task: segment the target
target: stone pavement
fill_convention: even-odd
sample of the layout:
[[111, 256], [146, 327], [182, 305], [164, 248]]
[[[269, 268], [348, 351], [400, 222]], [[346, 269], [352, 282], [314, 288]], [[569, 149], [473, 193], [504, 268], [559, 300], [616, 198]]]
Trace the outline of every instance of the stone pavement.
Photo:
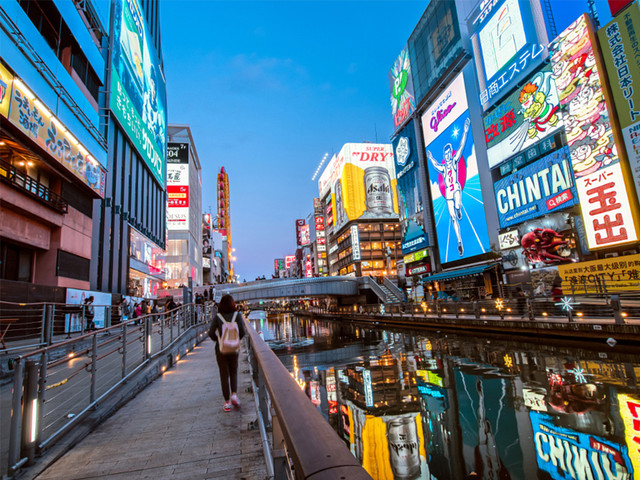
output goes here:
[[251, 382], [246, 352], [240, 354], [238, 390], [242, 408], [223, 412], [223, 400], [212, 340], [207, 339], [152, 384], [125, 405], [77, 445], [36, 477], [40, 480], [109, 479], [172, 479], [218, 479], [222, 480], [263, 479], [267, 477], [259, 427], [251, 428], [257, 417], [253, 393], [248, 392]]

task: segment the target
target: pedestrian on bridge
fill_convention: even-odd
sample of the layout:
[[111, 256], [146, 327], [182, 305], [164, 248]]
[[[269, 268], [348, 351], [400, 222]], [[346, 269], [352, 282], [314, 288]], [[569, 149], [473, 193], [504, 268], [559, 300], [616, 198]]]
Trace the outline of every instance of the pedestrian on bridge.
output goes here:
[[237, 335], [238, 339], [242, 339], [245, 335], [244, 324], [244, 318], [241, 312], [238, 311], [236, 304], [232, 296], [228, 294], [222, 297], [218, 306], [218, 314], [213, 317], [209, 330], [208, 335], [215, 343], [215, 350], [220, 376], [221, 385], [224, 399], [224, 411], [229, 412], [232, 404], [235, 408], [240, 408], [240, 402], [237, 395], [237, 374], [238, 366], [239, 348], [229, 353], [222, 353], [225, 349], [225, 345], [221, 346], [221, 342], [224, 342], [226, 331], [230, 329], [237, 330]]

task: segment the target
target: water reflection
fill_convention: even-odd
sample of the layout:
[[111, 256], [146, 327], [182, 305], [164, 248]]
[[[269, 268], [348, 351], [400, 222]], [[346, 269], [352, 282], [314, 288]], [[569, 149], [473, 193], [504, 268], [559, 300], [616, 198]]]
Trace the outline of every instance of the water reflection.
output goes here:
[[640, 478], [640, 363], [637, 355], [619, 353], [604, 344], [602, 351], [569, 348], [547, 342], [525, 343], [506, 340], [490, 340], [444, 334], [373, 329], [340, 322], [319, 321], [283, 316], [253, 321], [255, 325], [314, 403], [374, 479], [568, 479], [610, 480]]

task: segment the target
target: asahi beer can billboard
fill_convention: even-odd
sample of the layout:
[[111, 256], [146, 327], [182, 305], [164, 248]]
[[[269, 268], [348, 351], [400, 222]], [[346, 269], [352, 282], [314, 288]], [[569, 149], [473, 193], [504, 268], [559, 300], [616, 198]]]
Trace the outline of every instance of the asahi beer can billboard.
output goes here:
[[397, 184], [395, 173], [392, 144], [367, 144], [345, 144], [339, 153], [335, 155], [321, 176], [319, 182], [319, 193], [321, 198], [330, 191], [332, 196], [332, 209], [334, 226], [337, 231], [348, 222], [357, 219], [398, 219]]

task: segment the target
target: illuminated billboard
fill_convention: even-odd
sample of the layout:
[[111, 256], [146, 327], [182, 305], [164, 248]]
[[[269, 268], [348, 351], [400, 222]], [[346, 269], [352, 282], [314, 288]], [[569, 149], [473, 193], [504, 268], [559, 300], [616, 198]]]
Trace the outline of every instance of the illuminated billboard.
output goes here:
[[[496, 0], [492, 1], [482, 1], [469, 20], [469, 26], [480, 88], [480, 102], [485, 110], [521, 80], [522, 76], [526, 75], [541, 64], [548, 54], [545, 46], [548, 41], [541, 8], [538, 0]], [[537, 12], [534, 16], [534, 5]]]
[[605, 98], [598, 66], [599, 54], [594, 50], [592, 29], [587, 15], [583, 14], [552, 42], [549, 47], [553, 71], [563, 112], [567, 136], [589, 249], [593, 250], [637, 241], [638, 237], [628, 195], [628, 190], [620, 163], [610, 121], [610, 111]]
[[291, 265], [291, 264], [295, 263], [296, 259], [296, 256], [294, 255], [287, 255], [284, 257], [285, 265], [285, 269], [289, 269]]
[[357, 219], [398, 219], [398, 212], [395, 175], [392, 146], [388, 144], [363, 143], [363, 144], [348, 143], [344, 145], [338, 154], [334, 156], [321, 175], [318, 186], [321, 198], [331, 191], [332, 205], [330, 218], [327, 204], [327, 226], [333, 225], [337, 231], [348, 222]]
[[303, 244], [303, 228], [305, 225], [305, 220], [303, 219], [296, 219], [296, 238], [297, 246], [302, 246]]
[[423, 136], [425, 141], [428, 171], [439, 252], [441, 263], [447, 263], [485, 253], [489, 250], [489, 240], [475, 150], [472, 135], [470, 135], [470, 121], [463, 73], [460, 73], [431, 106], [425, 112], [422, 117]]
[[640, 49], [638, 48], [640, 36], [640, 5], [636, 2], [618, 17], [610, 22], [598, 32], [599, 39], [619, 122], [623, 136], [632, 176], [635, 183], [636, 193], [640, 200]]
[[389, 73], [389, 77], [391, 92], [391, 102], [394, 125], [396, 129], [415, 111], [416, 106], [408, 48], [406, 46], [397, 58]]
[[114, 0], [113, 47], [111, 65], [110, 108], [126, 133], [160, 185], [165, 186], [166, 103], [165, 79], [147, 27], [139, 0]]
[[534, 75], [520, 88], [500, 103], [488, 114], [484, 116], [485, 139], [487, 144], [487, 154], [490, 169], [552, 134], [562, 130], [564, 125], [557, 90], [550, 66], [547, 66]]
[[633, 468], [629, 458], [627, 447], [598, 436], [581, 432], [573, 429], [558, 425], [554, 417], [545, 413], [531, 410], [529, 414], [533, 431], [533, 438], [536, 449], [537, 464], [540, 471], [546, 472], [551, 479], [560, 480], [571, 478], [633, 478]]
[[619, 412], [624, 424], [624, 436], [630, 455], [632, 464], [635, 472], [640, 472], [640, 396], [636, 395], [622, 393], [617, 393], [617, 403], [619, 407]]
[[5, 83], [0, 85], [0, 111], [3, 115], [8, 114], [8, 120], [32, 141], [39, 145], [49, 156], [93, 191], [97, 195], [104, 199], [107, 172], [66, 127], [20, 79], [14, 78], [0, 63], [0, 82]]
[[166, 186], [168, 202], [167, 207], [167, 230], [189, 230], [189, 143], [169, 143], [167, 150], [168, 154], [167, 175], [167, 186]]
[[525, 166], [516, 172], [505, 177], [494, 183], [494, 190], [496, 198], [500, 227], [504, 228], [572, 206], [578, 203], [578, 196], [574, 183], [570, 155], [568, 147], [564, 147], [538, 160]]
[[394, 139], [392, 143], [395, 154], [395, 167], [400, 218], [402, 230], [402, 249], [404, 255], [427, 247], [429, 243], [424, 230], [423, 201], [419, 178], [419, 160], [414, 121], [410, 121], [398, 134]]
[[640, 254], [622, 256], [558, 266], [559, 274], [563, 282], [562, 286], [563, 290], [577, 294], [595, 294], [600, 293], [605, 285], [608, 292], [627, 292], [638, 291], [638, 273], [640, 269]]

